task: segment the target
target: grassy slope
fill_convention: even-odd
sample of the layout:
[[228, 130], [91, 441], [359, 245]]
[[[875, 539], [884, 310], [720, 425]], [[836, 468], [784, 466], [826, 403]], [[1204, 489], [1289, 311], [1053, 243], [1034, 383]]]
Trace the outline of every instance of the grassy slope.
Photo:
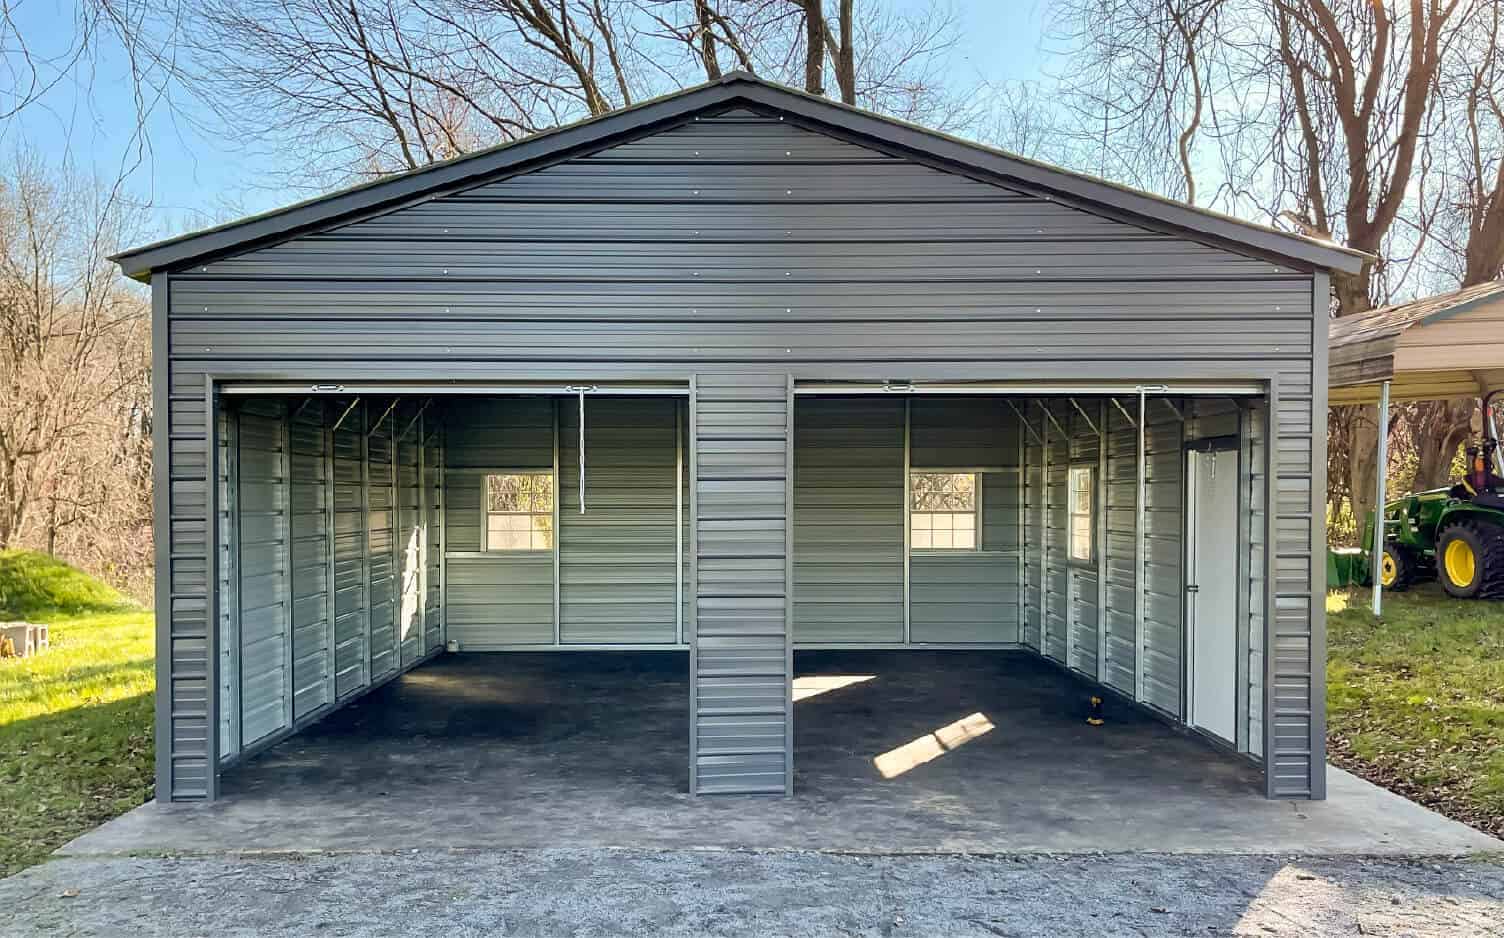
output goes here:
[[0, 877], [39, 861], [64, 842], [150, 798], [152, 791], [152, 692], [154, 684], [151, 613], [132, 606], [107, 586], [43, 555], [22, 551], [0, 551], [0, 620], [23, 619], [49, 624], [52, 649], [31, 659], [0, 659], [0, 788], [6, 803], [0, 813]]
[[1328, 596], [1328, 663], [1329, 747], [1333, 762], [1423, 804], [1496, 835], [1504, 835], [1504, 603], [1453, 601], [1432, 584], [1405, 593], [1386, 595], [1382, 622], [1369, 612], [1367, 592], [1334, 592]]

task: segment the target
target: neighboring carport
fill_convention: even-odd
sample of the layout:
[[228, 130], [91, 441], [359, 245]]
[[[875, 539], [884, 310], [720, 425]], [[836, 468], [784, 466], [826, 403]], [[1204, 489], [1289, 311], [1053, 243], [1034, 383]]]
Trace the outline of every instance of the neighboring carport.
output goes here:
[[[1329, 405], [1378, 404], [1377, 427], [1387, 428], [1391, 403], [1483, 397], [1494, 389], [1504, 388], [1504, 281], [1495, 281], [1331, 321], [1329, 329]], [[1378, 571], [1381, 550], [1372, 551], [1373, 610], [1377, 615], [1382, 609], [1382, 588]], [[1386, 472], [1377, 471], [1375, 504], [1381, 508], [1387, 503]], [[1387, 466], [1387, 433], [1377, 433], [1377, 467]], [[1498, 414], [1489, 413], [1485, 418], [1493, 422], [1491, 434], [1498, 437]], [[1494, 470], [1504, 474], [1504, 464]]]

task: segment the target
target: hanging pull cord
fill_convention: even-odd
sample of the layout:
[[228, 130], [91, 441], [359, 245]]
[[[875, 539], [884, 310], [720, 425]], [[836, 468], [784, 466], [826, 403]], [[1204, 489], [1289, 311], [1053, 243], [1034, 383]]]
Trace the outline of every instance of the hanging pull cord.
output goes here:
[[586, 513], [586, 494], [585, 490], [586, 468], [586, 411], [585, 398], [587, 393], [596, 390], [596, 386], [590, 385], [571, 385], [565, 387], [566, 392], [573, 392], [578, 395], [579, 417], [579, 465], [578, 474], [579, 510], [582, 515]]

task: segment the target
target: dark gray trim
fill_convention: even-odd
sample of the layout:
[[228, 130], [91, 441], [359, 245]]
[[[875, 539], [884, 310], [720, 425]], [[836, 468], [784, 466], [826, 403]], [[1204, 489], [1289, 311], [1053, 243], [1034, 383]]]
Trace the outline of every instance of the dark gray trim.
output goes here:
[[750, 102], [900, 149], [912, 156], [943, 160], [957, 167], [985, 173], [1139, 218], [1148, 223], [1297, 261], [1314, 267], [1357, 273], [1369, 258], [1361, 252], [1273, 229], [1036, 162], [893, 119], [869, 113], [735, 71], [720, 80], [514, 142], [206, 230], [120, 252], [112, 257], [127, 276], [149, 281], [151, 274], [283, 239], [311, 229], [374, 214], [471, 185], [484, 178], [528, 169], [685, 119], [697, 113], [741, 102]]
[[1311, 496], [1311, 571], [1310, 625], [1311, 633], [1309, 645], [1311, 683], [1310, 696], [1311, 713], [1310, 722], [1310, 798], [1322, 801], [1326, 796], [1326, 663], [1325, 560], [1327, 549], [1324, 506], [1327, 483], [1327, 437], [1325, 427], [1328, 411], [1328, 348], [1322, 333], [1327, 330], [1330, 299], [1330, 278], [1326, 272], [1318, 272], [1313, 279], [1313, 338]]
[[794, 733], [793, 724], [795, 713], [793, 694], [794, 668], [793, 663], [794, 595], [794, 530], [795, 476], [794, 465], [795, 443], [794, 395], [795, 379], [791, 373], [786, 378], [785, 421], [785, 478], [784, 511], [785, 550], [784, 563], [784, 663], [785, 730], [784, 751], [785, 775], [785, 796], [792, 797], [794, 782]]
[[[219, 784], [219, 761], [220, 657], [218, 619], [219, 612], [218, 463], [219, 435], [217, 415], [218, 402], [217, 383], [212, 374], [205, 378], [206, 510], [205, 539], [206, 561], [205, 570], [207, 593], [205, 607], [205, 679], [206, 685], [205, 720], [205, 801], [217, 800]], [[169, 721], [167, 745], [172, 746], [172, 729]], [[170, 704], [172, 687], [169, 683], [166, 695]], [[159, 700], [165, 695], [158, 689]], [[159, 736], [158, 747], [162, 746], [163, 740]], [[236, 657], [239, 668], [238, 649]]]
[[693, 796], [698, 794], [698, 655], [699, 559], [700, 549], [698, 523], [699, 482], [698, 461], [698, 380], [692, 374], [689, 379], [689, 392], [687, 406], [687, 437], [689, 468], [689, 541], [690, 574], [688, 588], [690, 592], [690, 620], [687, 624], [687, 633], [689, 653], [689, 764], [688, 791]]
[[293, 529], [293, 474], [291, 446], [293, 411], [291, 397], [280, 401], [281, 413], [278, 430], [281, 449], [283, 502], [282, 511], [285, 573], [287, 595], [283, 607], [284, 648], [283, 653], [283, 723], [290, 727], [295, 721], [295, 671], [296, 661], [294, 651], [295, 618], [294, 611], [297, 600], [295, 581], [296, 562]]
[[[171, 579], [172, 563], [170, 539], [169, 400], [170, 387], [167, 321], [168, 317], [170, 280], [164, 277], [151, 285], [151, 339], [154, 370], [152, 377], [152, 398], [154, 418], [152, 423], [153, 471], [153, 526], [155, 577], [154, 585], [155, 669], [155, 789], [157, 798], [164, 801], [172, 798], [171, 755], [171, 671]], [[213, 541], [212, 523], [205, 535]], [[215, 463], [208, 463], [212, 479]]]

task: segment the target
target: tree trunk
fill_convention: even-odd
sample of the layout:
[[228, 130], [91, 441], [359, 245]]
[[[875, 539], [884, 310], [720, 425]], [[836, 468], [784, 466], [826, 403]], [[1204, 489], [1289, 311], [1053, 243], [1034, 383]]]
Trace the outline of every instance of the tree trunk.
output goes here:
[[854, 106], [856, 102], [854, 50], [855, 46], [853, 15], [854, 0], [839, 0], [839, 19], [841, 34], [841, 44], [838, 49], [836, 60], [836, 76], [843, 103]]
[[1414, 428], [1418, 458], [1416, 474], [1412, 486], [1414, 492], [1442, 487], [1452, 482], [1451, 469], [1459, 448], [1470, 435], [1470, 417], [1475, 405], [1471, 399], [1429, 402], [1418, 406]]
[[1377, 421], [1377, 407], [1372, 405], [1361, 405], [1353, 408], [1350, 447], [1351, 502], [1356, 528], [1356, 535], [1360, 540], [1369, 512], [1373, 510], [1376, 501]]
[[806, 48], [805, 91], [819, 96], [824, 94], [824, 86], [823, 82], [825, 49], [824, 44], [824, 22], [822, 0], [803, 0], [806, 24]]
[[714, 26], [710, 13], [709, 0], [696, 0], [695, 7], [698, 24], [701, 57], [707, 80], [716, 81], [722, 77], [715, 46]]

